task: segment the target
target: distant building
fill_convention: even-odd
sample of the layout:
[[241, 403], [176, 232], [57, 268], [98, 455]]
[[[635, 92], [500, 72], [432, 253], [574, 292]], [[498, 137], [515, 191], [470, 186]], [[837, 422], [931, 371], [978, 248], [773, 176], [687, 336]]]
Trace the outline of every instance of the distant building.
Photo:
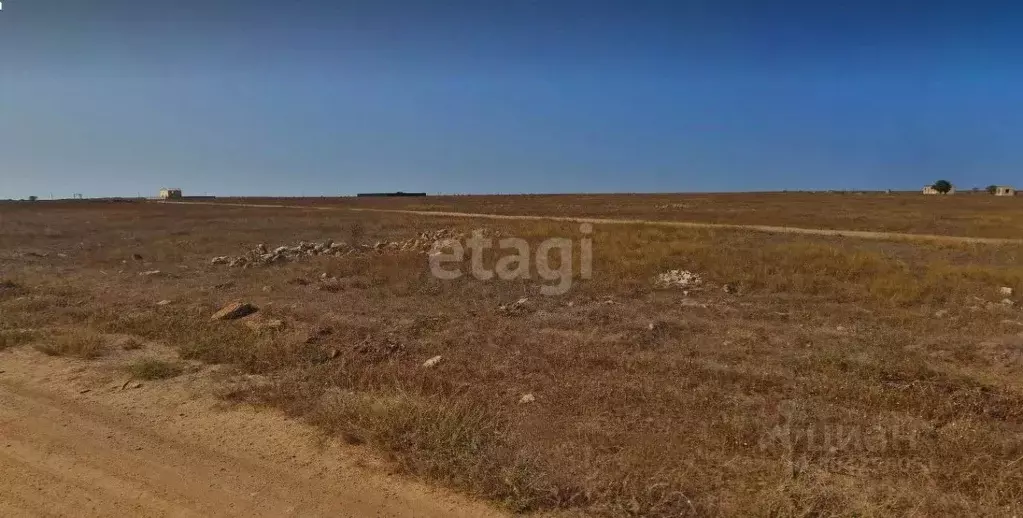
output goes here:
[[409, 193], [398, 191], [400, 192], [384, 193], [358, 193], [356, 197], [419, 197], [426, 196], [426, 193]]
[[[922, 194], [929, 195], [938, 195], [943, 193], [935, 189], [933, 185], [929, 185], [922, 188]], [[950, 195], [955, 194], [956, 190], [954, 186], [946, 193]]]
[[160, 190], [159, 197], [161, 199], [178, 199], [182, 198], [182, 190], [178, 188], [164, 188]]
[[1016, 189], [1011, 186], [996, 186], [996, 187], [993, 193], [996, 196], [1016, 196]]

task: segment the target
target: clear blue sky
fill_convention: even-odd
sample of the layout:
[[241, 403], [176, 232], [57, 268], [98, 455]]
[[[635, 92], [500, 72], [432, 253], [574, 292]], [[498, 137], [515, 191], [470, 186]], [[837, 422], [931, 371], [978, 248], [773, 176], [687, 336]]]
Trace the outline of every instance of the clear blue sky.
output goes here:
[[1023, 181], [1023, 9], [1010, 2], [815, 1], [389, 0], [344, 1], [182, 0], [4, 0], [0, 18], [0, 197], [153, 194], [162, 186], [179, 186], [189, 193], [252, 195], [329, 195], [382, 190], [477, 193], [912, 188], [946, 177], [961, 187]]

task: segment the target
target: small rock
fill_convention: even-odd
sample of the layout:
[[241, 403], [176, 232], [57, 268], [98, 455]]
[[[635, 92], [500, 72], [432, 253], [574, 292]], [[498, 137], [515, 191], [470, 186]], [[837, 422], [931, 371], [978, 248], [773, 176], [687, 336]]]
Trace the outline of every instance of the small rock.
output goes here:
[[68, 255], [64, 253], [58, 253], [56, 254], [58, 258], [62, 258], [63, 259], [68, 257]]
[[519, 404], [529, 404], [533, 403], [537, 400], [536, 399], [534, 395], [530, 393], [529, 393], [522, 395], [520, 399], [519, 400]]
[[211, 320], [234, 320], [249, 315], [258, 311], [258, 308], [249, 303], [235, 302], [225, 306], [214, 314], [211, 318]]
[[216, 265], [228, 264], [230, 262], [230, 258], [229, 258], [225, 256], [218, 256], [220, 257], [216, 257], [211, 260], [211, 264]]
[[136, 253], [132, 255], [133, 260], [138, 261], [143, 261], [143, 256], [137, 253]]
[[131, 388], [136, 389], [138, 389], [142, 387], [144, 385], [140, 382], [135, 382], [137, 383], [132, 384]]
[[935, 318], [942, 318], [948, 315], [949, 313], [950, 312], [946, 309], [942, 309], [935, 312], [934, 315]]
[[287, 253], [290, 249], [286, 246], [281, 246], [275, 249], [274, 248], [273, 254], [276, 255], [281, 255]]
[[271, 286], [264, 286], [263, 285], [262, 290], [264, 293], [269, 293], [273, 290]]
[[256, 249], [255, 249], [258, 254], [267, 254], [268, 252], [267, 244], [261, 243], [257, 245]]
[[695, 287], [701, 285], [703, 281], [700, 275], [686, 270], [676, 270], [678, 269], [665, 272], [658, 275], [654, 282], [655, 286], [659, 288], [686, 287]]
[[1004, 286], [999, 289], [1000, 294], [1006, 296], [1012, 296], [1014, 292], [1013, 287]]
[[1001, 305], [1008, 306], [1014, 306], [1016, 302], [1008, 298], [1006, 298], [1001, 301]]
[[730, 284], [725, 284], [723, 287], [723, 291], [728, 294], [735, 294], [739, 291], [738, 290], [735, 286], [729, 283]]
[[425, 368], [432, 368], [436, 366], [442, 362], [443, 357], [439, 355], [429, 359], [421, 365]]
[[650, 322], [647, 327], [649, 331], [651, 331], [655, 330], [656, 326], [657, 325], [653, 322]]
[[163, 272], [160, 270], [153, 270], [149, 271], [145, 271], [138, 274], [141, 276], [152, 276], [159, 275]]
[[254, 331], [259, 332], [266, 330], [278, 331], [284, 329], [286, 323], [282, 320], [278, 319], [261, 320], [263, 319], [254, 318], [245, 320], [245, 325]]
[[173, 302], [170, 300], [165, 300], [162, 300], [156, 303], [156, 305], [161, 306], [166, 306], [171, 304]]

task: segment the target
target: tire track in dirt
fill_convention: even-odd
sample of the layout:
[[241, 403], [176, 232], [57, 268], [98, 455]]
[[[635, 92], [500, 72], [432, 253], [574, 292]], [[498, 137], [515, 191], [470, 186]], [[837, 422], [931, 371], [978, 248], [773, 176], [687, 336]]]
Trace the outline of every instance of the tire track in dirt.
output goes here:
[[222, 409], [213, 397], [192, 395], [181, 380], [154, 382], [135, 390], [119, 390], [120, 385], [102, 377], [90, 379], [95, 366], [46, 357], [25, 348], [0, 352], [0, 489], [0, 516], [267, 516], [396, 517], [501, 516], [487, 506], [363, 466], [360, 453], [320, 442], [312, 428], [271, 412], [247, 408]]
[[373, 212], [438, 217], [455, 217], [475, 219], [541, 221], [600, 224], [605, 225], [638, 225], [679, 228], [743, 231], [780, 234], [795, 234], [854, 238], [858, 239], [892, 241], [920, 241], [944, 243], [956, 243], [1002, 245], [1014, 245], [1023, 244], [1023, 239], [938, 235], [856, 230], [821, 229], [798, 227], [660, 220], [625, 219], [537, 215], [512, 215], [442, 211], [427, 211], [396, 209], [380, 209], [355, 207], [315, 206], [210, 202], [180, 202], [162, 201], [157, 203], [184, 205], [205, 205], [231, 207], [272, 208], [330, 211]]

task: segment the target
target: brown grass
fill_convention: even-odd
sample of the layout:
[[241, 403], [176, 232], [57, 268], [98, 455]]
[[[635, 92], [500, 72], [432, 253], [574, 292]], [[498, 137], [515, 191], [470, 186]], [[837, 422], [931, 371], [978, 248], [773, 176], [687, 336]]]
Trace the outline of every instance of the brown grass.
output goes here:
[[48, 339], [43, 343], [38, 344], [34, 347], [39, 351], [50, 356], [68, 356], [83, 359], [93, 359], [105, 354], [107, 342], [103, 336], [87, 332], [76, 332], [68, 334], [59, 334]]
[[147, 380], [157, 380], [173, 378], [183, 373], [184, 369], [180, 364], [163, 360], [149, 358], [136, 361], [125, 367], [127, 371], [133, 378]]
[[949, 196], [925, 196], [918, 193], [821, 193], [630, 194], [434, 196], [422, 198], [357, 198], [259, 199], [217, 200], [245, 203], [278, 203], [329, 206], [522, 215], [546, 215], [647, 220], [687, 221], [713, 223], [782, 226], [844, 230], [860, 230], [1018, 239], [1023, 233], [1023, 199], [966, 193]]
[[[560, 297], [538, 296], [539, 278], [513, 282], [437, 281], [417, 254], [389, 253], [315, 258], [268, 268], [234, 269], [208, 264], [212, 256], [238, 254], [262, 241], [272, 246], [322, 238], [376, 240], [409, 237], [428, 229], [484, 227], [536, 243], [547, 236], [578, 237], [578, 225], [537, 222], [499, 222], [354, 213], [141, 204], [81, 204], [50, 205], [45, 211], [0, 205], [0, 250], [38, 249], [52, 252], [47, 257], [0, 255], [0, 263], [23, 292], [0, 300], [0, 336], [20, 328], [59, 331], [73, 325], [175, 345], [183, 358], [233, 364], [266, 380], [232, 396], [277, 407], [347, 439], [385, 451], [402, 470], [526, 511], [624, 516], [1009, 515], [1023, 511], [1023, 383], [1023, 315], [1018, 307], [1001, 304], [1000, 286], [1023, 289], [1020, 246], [945, 245], [642, 227], [596, 227], [593, 280], [576, 279], [572, 290]], [[238, 322], [209, 322], [209, 315], [224, 303], [238, 299], [254, 302], [264, 316], [288, 322], [281, 332], [257, 333]], [[674, 267], [702, 273], [706, 286], [689, 294], [653, 288], [652, 277]], [[889, 217], [892, 227], [901, 224], [893, 207], [864, 217]], [[776, 203], [775, 195], [743, 198], [751, 205]], [[530, 300], [520, 311], [498, 309], [524, 296]], [[817, 210], [824, 212], [839, 195], [820, 195]], [[437, 354], [445, 360], [430, 370], [421, 363]], [[539, 202], [524, 198], [517, 210], [536, 210]], [[322, 272], [340, 280], [323, 290]], [[164, 271], [164, 276], [138, 277], [138, 271]], [[532, 404], [518, 404], [526, 392], [537, 397]], [[1015, 218], [1009, 208], [988, 217]], [[46, 226], [60, 231], [49, 237], [38, 234]], [[636, 203], [623, 196], [621, 211]], [[156, 307], [161, 298], [182, 302]]]

